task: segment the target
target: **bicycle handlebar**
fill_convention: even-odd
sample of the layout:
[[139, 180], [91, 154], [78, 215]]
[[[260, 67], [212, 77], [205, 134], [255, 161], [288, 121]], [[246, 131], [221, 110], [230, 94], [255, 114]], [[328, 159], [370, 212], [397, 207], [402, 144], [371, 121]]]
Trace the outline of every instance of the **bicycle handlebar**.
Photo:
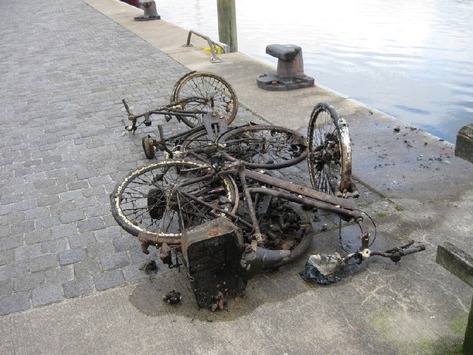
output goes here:
[[122, 99], [122, 102], [128, 115], [128, 119], [132, 121], [132, 125], [130, 126], [125, 126], [125, 129], [128, 131], [133, 131], [133, 133], [136, 129], [136, 121], [139, 116], [134, 116], [131, 112], [129, 107], [125, 99]]
[[402, 257], [422, 251], [426, 249], [424, 244], [420, 244], [412, 245], [416, 242], [411, 241], [410, 242], [400, 247], [395, 248], [384, 251], [371, 250], [367, 248], [357, 252], [346, 255], [343, 259], [344, 262], [346, 262], [353, 258], [358, 259], [365, 259], [371, 256], [380, 256], [384, 257], [389, 258], [394, 262], [398, 262]]
[[[133, 122], [130, 126], [126, 126], [125, 129], [128, 131], [136, 131], [137, 127], [137, 122], [138, 118], [145, 117], [144, 122], [146, 126], [151, 125], [150, 116], [153, 114], [167, 115], [176, 116], [179, 120], [179, 117], [183, 116], [188, 117], [192, 117], [198, 119], [196, 115], [201, 114], [206, 114], [209, 112], [207, 111], [195, 109], [193, 110], [184, 110], [184, 108], [189, 102], [196, 103], [203, 105], [207, 105], [208, 103], [206, 99], [195, 97], [191, 97], [178, 102], [174, 102], [164, 106], [151, 110], [145, 112], [141, 114], [135, 115], [132, 113], [125, 99], [121, 99], [124, 106], [128, 116], [128, 119]], [[169, 119], [167, 117], [166, 121], [169, 121]]]
[[122, 102], [128, 114], [128, 115], [132, 115], [129, 108], [128, 104], [127, 104], [125, 99], [122, 99]]

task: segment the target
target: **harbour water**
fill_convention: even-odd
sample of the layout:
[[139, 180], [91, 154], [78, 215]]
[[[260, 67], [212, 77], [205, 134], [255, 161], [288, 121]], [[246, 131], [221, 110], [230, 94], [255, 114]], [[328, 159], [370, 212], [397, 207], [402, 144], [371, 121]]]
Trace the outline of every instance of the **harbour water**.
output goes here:
[[[236, 0], [239, 51], [274, 66], [277, 60], [265, 53], [266, 45], [274, 43], [285, 44], [296, 44], [302, 47], [306, 74], [315, 78], [316, 83], [392, 116], [402, 123], [411, 124], [454, 144], [457, 132], [463, 126], [473, 122], [473, 27], [470, 22], [473, 17], [473, 0], [399, 0], [395, 2], [384, 0], [342, 0], [320, 1], [294, 0], [290, 1], [274, 0]], [[158, 0], [156, 5], [161, 18], [184, 28], [202, 33], [218, 42], [217, 0]]]

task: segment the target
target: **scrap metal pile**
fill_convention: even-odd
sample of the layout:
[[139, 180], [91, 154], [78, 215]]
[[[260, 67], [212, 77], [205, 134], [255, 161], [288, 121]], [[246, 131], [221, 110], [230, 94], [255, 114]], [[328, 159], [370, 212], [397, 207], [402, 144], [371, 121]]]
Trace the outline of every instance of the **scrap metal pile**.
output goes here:
[[[238, 100], [232, 87], [222, 78], [209, 72], [191, 72], [180, 79], [174, 87], [170, 104], [136, 115], [132, 114], [125, 100], [123, 100], [131, 125], [126, 129], [134, 133], [140, 125], [150, 126], [152, 115], [161, 115], [168, 121], [174, 118], [185, 124], [188, 128], [171, 136], [166, 136], [160, 124], [156, 137], [146, 136], [141, 140], [145, 155], [154, 162], [132, 172], [119, 182], [111, 195], [112, 213], [120, 226], [140, 240], [143, 252], [148, 253], [150, 245], [159, 248], [160, 259], [170, 267], [185, 265], [199, 307], [222, 309], [226, 299], [240, 295], [245, 289], [247, 280], [257, 273], [289, 263], [306, 252], [312, 241], [311, 222], [305, 210], [325, 211], [340, 217], [343, 225], [350, 224], [357, 227], [358, 247], [345, 255], [315, 255], [310, 257], [303, 272], [304, 279], [322, 284], [339, 281], [339, 272], [351, 260], [361, 262], [372, 255], [380, 255], [398, 261], [400, 257], [425, 249], [422, 245], [407, 245], [384, 252], [370, 250], [373, 239], [364, 222], [365, 214], [358, 209], [353, 199], [358, 193], [351, 177], [351, 149], [348, 125], [328, 103], [316, 104], [310, 118], [307, 138], [295, 131], [279, 126], [251, 124], [230, 128], [238, 110]], [[312, 187], [300, 186], [272, 176], [270, 171], [294, 165], [307, 160]], [[171, 293], [164, 298], [171, 303], [180, 302], [180, 294]]]

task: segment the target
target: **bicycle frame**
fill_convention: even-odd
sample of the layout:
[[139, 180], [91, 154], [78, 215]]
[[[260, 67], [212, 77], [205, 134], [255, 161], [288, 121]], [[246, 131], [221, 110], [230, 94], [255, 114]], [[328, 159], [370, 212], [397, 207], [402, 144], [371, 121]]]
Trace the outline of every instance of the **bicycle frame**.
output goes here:
[[[256, 250], [256, 243], [262, 240], [263, 236], [256, 214], [255, 204], [251, 195], [257, 193], [269, 195], [285, 200], [306, 206], [314, 207], [318, 209], [328, 211], [336, 214], [346, 221], [352, 220], [356, 222], [360, 228], [361, 250], [368, 249], [369, 239], [369, 231], [363, 223], [363, 216], [352, 200], [340, 198], [297, 185], [265, 174], [260, 172], [246, 169], [242, 162], [235, 162], [226, 165], [220, 169], [213, 167], [214, 171], [210, 174], [197, 178], [187, 180], [179, 184], [174, 184], [168, 194], [180, 194], [193, 201], [197, 204], [201, 204], [207, 207], [212, 207], [215, 211], [243, 224], [254, 231], [252, 245], [253, 250]], [[204, 181], [211, 181], [222, 175], [233, 177], [238, 177], [240, 181], [248, 210], [250, 214], [251, 223], [242, 219], [238, 215], [210, 205], [196, 197], [184, 191], [183, 187]], [[145, 233], [141, 233], [138, 237], [143, 244], [145, 250], [150, 244], [159, 247], [162, 243], [181, 244], [180, 240], [170, 240], [166, 238], [151, 236]], [[248, 187], [247, 183], [248, 179], [258, 182], [269, 187]], [[270, 187], [276, 187], [285, 191], [274, 190]]]

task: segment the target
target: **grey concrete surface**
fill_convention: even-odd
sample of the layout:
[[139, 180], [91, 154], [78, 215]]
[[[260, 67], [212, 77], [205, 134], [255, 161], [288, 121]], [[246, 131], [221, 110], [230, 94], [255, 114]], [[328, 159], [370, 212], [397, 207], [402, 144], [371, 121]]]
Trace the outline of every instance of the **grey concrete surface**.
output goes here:
[[[207, 354], [211, 353], [298, 354], [442, 354], [461, 343], [473, 290], [435, 263], [436, 247], [446, 240], [471, 253], [472, 174], [473, 166], [453, 155], [453, 146], [317, 84], [314, 88], [288, 92], [268, 92], [256, 88], [257, 76], [275, 70], [240, 53], [222, 55], [223, 63], [211, 64], [209, 53], [202, 50], [206, 43], [193, 37], [193, 47], [183, 47], [188, 32], [165, 21], [133, 22], [133, 18], [143, 12], [115, 0], [26, 1], [1, 3], [0, 82], [0, 336], [3, 353], [33, 354], [150, 353]], [[141, 134], [154, 132], [152, 127], [134, 135], [124, 134], [125, 114], [120, 100], [127, 97], [135, 111], [166, 103], [177, 79], [190, 70], [206, 70], [222, 75], [235, 89], [241, 104], [237, 122], [262, 121], [304, 130], [313, 106], [320, 101], [330, 102], [349, 123], [354, 147], [354, 172], [363, 196], [356, 202], [376, 219], [378, 248], [395, 246], [412, 238], [426, 244], [427, 251], [408, 257], [397, 264], [374, 258], [361, 267], [352, 269], [339, 284], [328, 287], [307, 285], [298, 275], [306, 260], [300, 260], [277, 271], [252, 278], [243, 296], [231, 301], [225, 311], [213, 313], [197, 307], [184, 272], [171, 271], [160, 265], [157, 273], [148, 274], [138, 269], [149, 257], [141, 253], [138, 242], [117, 226], [110, 212], [108, 196], [117, 182], [132, 170], [148, 163], [141, 151]], [[331, 231], [314, 235], [311, 252], [330, 252], [338, 248], [337, 236]], [[306, 168], [303, 164], [282, 172], [281, 176], [296, 183], [309, 184]], [[184, 295], [183, 303], [174, 307], [161, 301], [164, 292], [178, 288]]]

